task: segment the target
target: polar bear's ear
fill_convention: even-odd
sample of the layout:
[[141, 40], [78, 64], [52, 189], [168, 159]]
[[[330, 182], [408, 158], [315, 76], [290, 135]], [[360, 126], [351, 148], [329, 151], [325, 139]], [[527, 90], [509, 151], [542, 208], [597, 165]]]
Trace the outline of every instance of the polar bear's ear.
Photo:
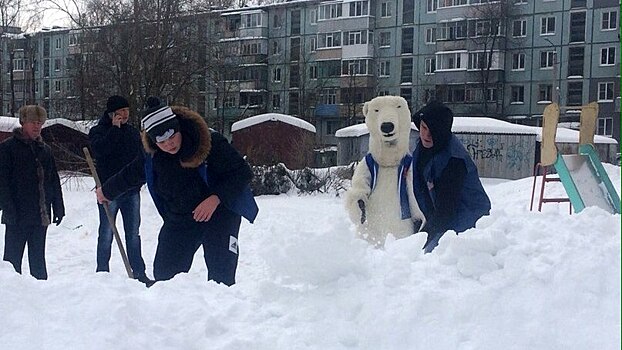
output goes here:
[[365, 102], [362, 109], [362, 112], [365, 117], [367, 117], [367, 115], [369, 107], [369, 102]]

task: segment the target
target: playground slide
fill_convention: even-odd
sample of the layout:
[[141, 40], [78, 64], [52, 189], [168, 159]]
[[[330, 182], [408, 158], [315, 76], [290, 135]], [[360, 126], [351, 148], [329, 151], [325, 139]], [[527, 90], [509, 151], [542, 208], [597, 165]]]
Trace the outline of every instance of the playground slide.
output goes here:
[[621, 213], [620, 199], [607, 174], [594, 148], [591, 144], [581, 144], [579, 147], [579, 154], [567, 155], [558, 155], [557, 159], [554, 165], [576, 213], [589, 206], [596, 206], [613, 213]]

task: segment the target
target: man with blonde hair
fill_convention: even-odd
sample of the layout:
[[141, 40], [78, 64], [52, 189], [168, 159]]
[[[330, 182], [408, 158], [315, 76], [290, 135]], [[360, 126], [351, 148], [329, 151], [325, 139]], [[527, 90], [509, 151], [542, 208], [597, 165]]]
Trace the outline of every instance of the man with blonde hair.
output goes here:
[[13, 130], [13, 135], [0, 144], [0, 207], [3, 211], [1, 222], [6, 225], [4, 253], [3, 260], [10, 262], [16, 271], [21, 274], [22, 259], [26, 245], [28, 245], [28, 258], [31, 275], [38, 279], [44, 280], [48, 278], [45, 259], [45, 242], [48, 224], [53, 223], [59, 225], [65, 213], [60, 181], [53, 155], [49, 146], [41, 139], [41, 130], [47, 116], [45, 109], [36, 105], [27, 105], [19, 109], [19, 119], [21, 126]]

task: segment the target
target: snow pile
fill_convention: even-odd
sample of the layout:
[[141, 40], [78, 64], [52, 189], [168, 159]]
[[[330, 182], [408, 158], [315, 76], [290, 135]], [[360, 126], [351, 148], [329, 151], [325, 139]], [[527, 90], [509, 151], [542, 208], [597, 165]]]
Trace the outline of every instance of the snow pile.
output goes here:
[[[529, 211], [532, 178], [513, 181], [484, 181], [494, 207], [490, 216], [479, 221], [477, 227], [458, 236], [446, 234], [435, 251], [425, 255], [420, 251], [426, 236], [421, 233], [400, 241], [388, 240], [385, 250], [376, 250], [355, 236], [354, 228], [346, 217], [341, 198], [330, 195], [302, 196], [259, 196], [260, 215], [254, 225], [243, 223], [240, 236], [241, 253], [237, 284], [231, 288], [207, 282], [201, 249], [197, 252], [192, 271], [148, 288], [126, 277], [118, 252], [113, 251], [110, 274], [94, 274], [98, 218], [90, 179], [73, 180], [63, 185], [68, 215], [60, 226], [51, 226], [47, 235], [48, 281], [36, 281], [28, 275], [27, 263], [23, 277], [14, 273], [9, 263], [0, 262], [0, 344], [6, 349], [436, 349], [620, 349], [620, 215], [612, 215], [598, 208], [589, 208], [578, 214], [568, 215], [568, 204], [545, 204], [542, 213]], [[142, 226], [143, 252], [150, 275], [160, 220], [147, 192], [143, 190]], [[605, 165], [619, 193], [620, 189], [620, 167]], [[547, 185], [547, 196], [565, 196], [561, 183]]]

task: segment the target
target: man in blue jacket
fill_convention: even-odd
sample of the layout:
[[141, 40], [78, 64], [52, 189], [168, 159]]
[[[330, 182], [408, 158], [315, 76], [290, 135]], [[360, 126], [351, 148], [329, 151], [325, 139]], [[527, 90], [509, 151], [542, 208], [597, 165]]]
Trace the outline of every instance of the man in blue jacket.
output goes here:
[[426, 223], [422, 230], [428, 233], [427, 241], [424, 247], [424, 252], [430, 252], [437, 246], [440, 239], [446, 231], [452, 230], [458, 233], [474, 227], [477, 220], [490, 212], [491, 203], [480, 181], [476, 166], [462, 144], [451, 131], [453, 120], [453, 112], [441, 102], [433, 101], [414, 114], [413, 120], [420, 132], [420, 138], [413, 154], [413, 187], [417, 201], [426, 218]]
[[[105, 112], [99, 120], [98, 124], [90, 130], [89, 137], [96, 164], [97, 171], [102, 184], [137, 157], [142, 155], [142, 149], [139, 131], [128, 123], [129, 115], [129, 102], [121, 96], [113, 95], [108, 98]], [[109, 209], [115, 219], [118, 212], [122, 213], [128, 259], [135, 278], [148, 285], [153, 283], [145, 274], [145, 264], [141, 254], [141, 241], [139, 233], [140, 221], [140, 184], [129, 189], [113, 201], [108, 203]], [[98, 204], [100, 222], [97, 249], [97, 272], [108, 272], [113, 236], [112, 230], [102, 204]]]

